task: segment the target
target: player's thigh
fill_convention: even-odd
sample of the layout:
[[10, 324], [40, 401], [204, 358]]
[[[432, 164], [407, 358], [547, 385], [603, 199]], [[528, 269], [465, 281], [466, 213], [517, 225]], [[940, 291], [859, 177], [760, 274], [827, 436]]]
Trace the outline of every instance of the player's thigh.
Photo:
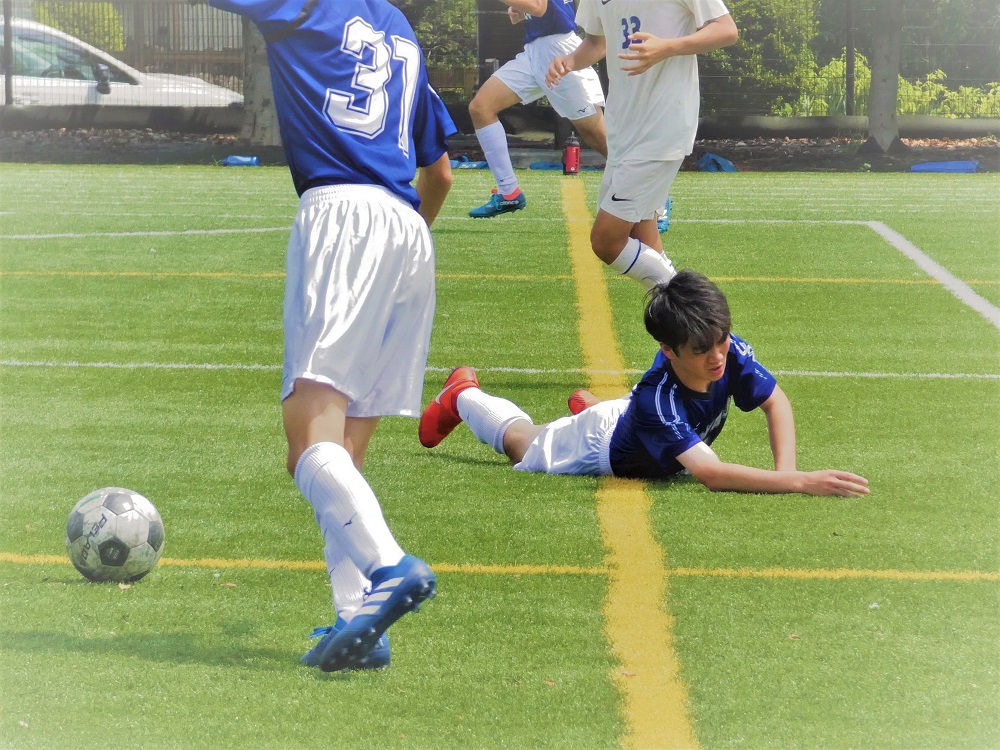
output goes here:
[[489, 80], [495, 80], [501, 83], [517, 97], [516, 103], [528, 104], [543, 96], [544, 92], [534, 72], [531, 58], [527, 52], [523, 51], [513, 59], [509, 61], [495, 71]]
[[489, 78], [478, 91], [468, 107], [476, 127], [484, 127], [492, 122], [500, 112], [520, 102], [521, 98], [508, 84], [494, 75]]
[[568, 33], [547, 36], [532, 42], [527, 50], [536, 82], [554, 110], [561, 116], [574, 122], [597, 114], [603, 108], [605, 101], [602, 86], [595, 70], [589, 67], [566, 74], [555, 87], [548, 87], [545, 82], [547, 72], [552, 60], [557, 56], [571, 54], [579, 45], [581, 41], [577, 34]]

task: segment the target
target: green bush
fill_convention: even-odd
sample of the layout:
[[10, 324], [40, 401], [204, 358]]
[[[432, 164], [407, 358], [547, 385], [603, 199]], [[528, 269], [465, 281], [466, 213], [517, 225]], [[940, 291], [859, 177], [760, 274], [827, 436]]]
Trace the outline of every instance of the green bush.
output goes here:
[[110, 52], [118, 52], [124, 50], [124, 24], [122, 16], [115, 8], [113, 4], [108, 2], [86, 3], [68, 3], [55, 0], [43, 0], [34, 4], [34, 13], [36, 20], [80, 39], [95, 47]]
[[[900, 76], [897, 109], [899, 115], [932, 115], [959, 118], [984, 117], [1000, 117], [1000, 83], [994, 82], [982, 87], [961, 86], [956, 90], [950, 89], [946, 84], [947, 75], [940, 70], [931, 71], [923, 80], [909, 81]], [[818, 116], [846, 114], [846, 51], [839, 59], [835, 59], [804, 80], [802, 89], [793, 101], [778, 100], [771, 113], [781, 116]], [[871, 82], [871, 71], [866, 57], [856, 52], [855, 65], [855, 114], [866, 116]]]

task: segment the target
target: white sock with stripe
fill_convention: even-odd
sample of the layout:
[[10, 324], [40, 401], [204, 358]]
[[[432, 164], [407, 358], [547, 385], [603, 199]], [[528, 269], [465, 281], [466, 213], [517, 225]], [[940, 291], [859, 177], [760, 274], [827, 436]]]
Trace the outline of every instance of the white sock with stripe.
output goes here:
[[477, 138], [498, 186], [499, 192], [505, 196], [514, 192], [519, 188], [519, 183], [515, 173], [509, 151], [507, 136], [503, 125], [499, 121], [475, 131]]
[[658, 284], [669, 281], [676, 273], [673, 264], [664, 254], [645, 245], [635, 238], [630, 238], [619, 255], [610, 265], [614, 269], [620, 273], [636, 280], [647, 290]]
[[459, 414], [479, 441], [489, 445], [499, 454], [505, 454], [503, 447], [503, 437], [508, 427], [514, 422], [520, 420], [532, 421], [528, 414], [508, 400], [487, 394], [481, 390], [473, 387], [460, 392], [456, 399]]
[[295, 470], [295, 481], [301, 492], [312, 505], [326, 544], [336, 546], [346, 554], [363, 576], [370, 579], [372, 570], [399, 563], [404, 554], [392, 535], [385, 521], [378, 501], [370, 487], [355, 466], [347, 450], [333, 442], [320, 442], [308, 448], [301, 457]]

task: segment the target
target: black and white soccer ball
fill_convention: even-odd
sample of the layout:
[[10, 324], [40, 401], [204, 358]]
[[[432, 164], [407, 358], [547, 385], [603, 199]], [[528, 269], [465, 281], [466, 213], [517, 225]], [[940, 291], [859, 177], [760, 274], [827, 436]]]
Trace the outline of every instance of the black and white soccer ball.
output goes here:
[[69, 516], [66, 528], [67, 551], [73, 564], [80, 573], [91, 581], [107, 581], [130, 582], [139, 580], [149, 572], [160, 558], [164, 542], [164, 527], [159, 513], [150, 501], [142, 495], [129, 489], [108, 487], [90, 493], [77, 502]]

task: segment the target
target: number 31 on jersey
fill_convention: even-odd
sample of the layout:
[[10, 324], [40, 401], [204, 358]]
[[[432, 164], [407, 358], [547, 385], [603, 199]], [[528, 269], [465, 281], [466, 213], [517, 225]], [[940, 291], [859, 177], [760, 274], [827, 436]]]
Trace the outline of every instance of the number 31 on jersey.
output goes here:
[[[420, 69], [420, 50], [412, 41], [398, 36], [392, 36], [387, 40], [384, 32], [376, 30], [360, 17], [355, 17], [345, 24], [341, 51], [357, 59], [352, 91], [328, 89], [325, 106], [325, 114], [338, 128], [372, 140], [384, 131], [389, 117], [391, 105], [399, 107], [398, 146], [409, 157], [410, 121]], [[392, 61], [401, 63], [402, 91], [390, 96], [389, 85], [393, 78]]]

